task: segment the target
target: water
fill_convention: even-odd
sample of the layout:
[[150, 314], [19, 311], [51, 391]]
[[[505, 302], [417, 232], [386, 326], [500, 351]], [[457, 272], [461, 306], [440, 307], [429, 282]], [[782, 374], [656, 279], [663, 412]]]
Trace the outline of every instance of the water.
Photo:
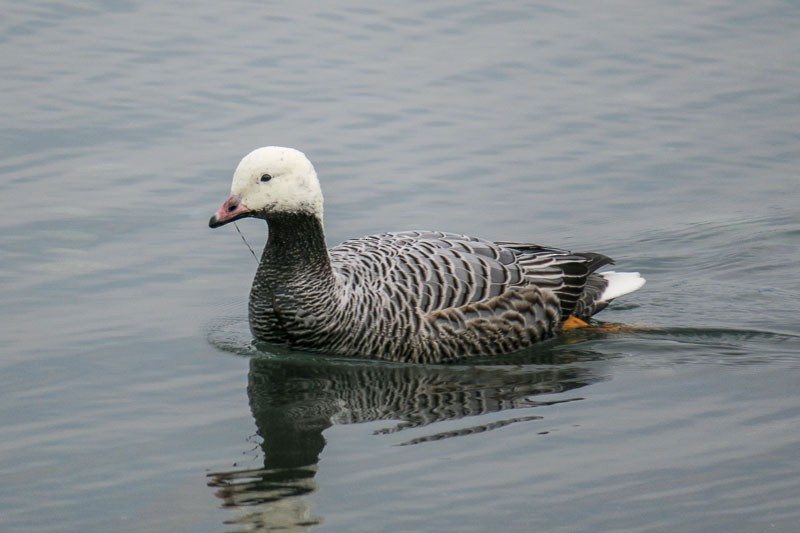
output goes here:
[[[797, 256], [800, 233], [798, 6], [781, 2], [489, 4], [409, 2], [390, 7], [354, 2], [262, 6], [243, 2], [192, 4], [129, 1], [9, 4], [0, 23], [0, 207], [4, 214], [0, 236], [0, 528], [4, 531], [422, 531], [795, 531], [800, 520], [800, 436], [800, 345]], [[607, 253], [649, 279], [646, 286], [598, 317], [638, 327], [617, 333], [580, 332], [515, 356], [469, 366], [415, 367], [325, 358], [252, 345], [246, 326], [246, 298], [256, 263], [233, 229], [207, 230], [207, 219], [226, 196], [232, 170], [244, 152], [263, 144], [295, 145], [308, 153], [322, 177], [329, 242], [384, 230], [430, 228]], [[263, 224], [244, 220], [239, 226], [256, 248], [265, 240]]]

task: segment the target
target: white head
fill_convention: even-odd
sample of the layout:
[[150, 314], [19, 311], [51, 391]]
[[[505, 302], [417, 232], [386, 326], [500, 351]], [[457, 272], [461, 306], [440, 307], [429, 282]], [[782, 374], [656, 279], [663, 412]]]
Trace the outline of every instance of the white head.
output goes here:
[[303, 213], [312, 214], [322, 220], [323, 210], [323, 197], [314, 167], [302, 152], [291, 148], [269, 146], [256, 149], [243, 158], [234, 172], [230, 196], [210, 219], [209, 226], [213, 228], [244, 217], [255, 217], [268, 219], [272, 215], [284, 213]]

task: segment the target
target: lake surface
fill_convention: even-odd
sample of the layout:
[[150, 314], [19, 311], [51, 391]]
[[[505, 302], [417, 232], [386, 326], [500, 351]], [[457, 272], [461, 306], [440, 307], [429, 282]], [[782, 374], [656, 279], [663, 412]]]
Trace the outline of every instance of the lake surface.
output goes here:
[[[106, 531], [796, 531], [800, 522], [800, 175], [800, 5], [789, 2], [522, 2], [501, 4], [410, 1], [389, 7], [365, 2], [290, 3], [34, 2], [8, 4], [0, 21], [0, 295], [0, 530], [5, 532]], [[639, 271], [649, 280], [644, 289], [617, 302], [597, 318], [631, 326], [616, 333], [578, 332], [516, 355], [472, 365], [414, 366], [337, 359], [254, 345], [246, 327], [246, 300], [256, 263], [232, 226], [211, 232], [206, 221], [227, 195], [234, 166], [252, 148], [270, 144], [299, 147], [309, 155], [322, 179], [329, 243], [384, 230], [435, 229], [605, 253], [617, 259], [617, 269]], [[246, 219], [238, 225], [254, 249], [266, 241], [264, 223]]]

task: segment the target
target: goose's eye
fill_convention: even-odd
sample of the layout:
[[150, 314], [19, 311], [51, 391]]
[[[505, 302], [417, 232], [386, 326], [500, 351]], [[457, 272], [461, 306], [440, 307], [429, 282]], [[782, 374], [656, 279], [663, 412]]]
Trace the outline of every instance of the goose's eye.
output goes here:
[[268, 174], [263, 174], [260, 179], [261, 182], [267, 182], [271, 180], [272, 178], [272, 176]]

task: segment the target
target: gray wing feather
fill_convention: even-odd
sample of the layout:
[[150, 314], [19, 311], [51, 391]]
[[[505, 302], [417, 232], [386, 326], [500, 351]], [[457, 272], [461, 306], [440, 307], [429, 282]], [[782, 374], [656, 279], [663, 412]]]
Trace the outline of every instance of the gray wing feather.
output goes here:
[[[405, 287], [408, 293], [416, 294], [416, 307], [425, 314], [492, 300], [511, 289], [533, 286], [554, 292], [560, 303], [562, 318], [566, 318], [581, 300], [589, 277], [600, 266], [612, 263], [611, 259], [598, 254], [577, 253], [525, 243], [493, 242], [457, 234], [429, 231], [412, 231], [375, 235], [347, 241], [330, 250], [335, 265], [351, 265], [348, 269], [354, 283], [369, 283], [381, 287], [391, 296], [398, 297], [397, 285]], [[602, 290], [603, 279], [593, 275], [592, 286]], [[589, 308], [588, 302], [584, 302], [580, 309]]]

